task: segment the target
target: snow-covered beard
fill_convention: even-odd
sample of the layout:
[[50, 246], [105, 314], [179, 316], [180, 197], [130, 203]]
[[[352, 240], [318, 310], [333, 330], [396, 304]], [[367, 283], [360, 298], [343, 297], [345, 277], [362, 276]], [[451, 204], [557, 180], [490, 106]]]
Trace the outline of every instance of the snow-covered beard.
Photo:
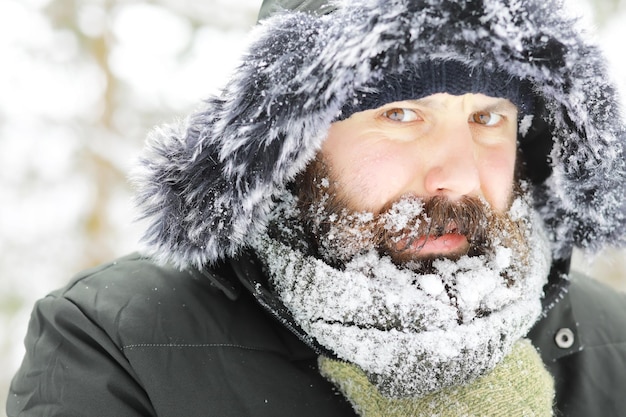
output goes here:
[[[267, 270], [273, 289], [292, 314], [296, 323], [319, 343], [343, 359], [359, 366], [384, 395], [391, 397], [422, 396], [446, 387], [467, 383], [491, 370], [510, 350], [513, 343], [526, 334], [540, 315], [542, 289], [547, 280], [550, 264], [549, 245], [526, 193], [521, 186], [505, 215], [497, 215], [481, 202], [481, 225], [468, 225], [469, 252], [450, 258], [404, 260], [400, 252], [392, 257], [389, 248], [406, 237], [415, 237], [411, 230], [431, 221], [423, 212], [425, 203], [413, 197], [400, 199], [383, 212], [377, 214], [329, 209], [330, 194], [324, 192], [304, 204], [287, 191], [273, 213], [268, 234], [257, 239], [254, 245]], [[315, 186], [330, 189], [330, 180], [324, 176]]]

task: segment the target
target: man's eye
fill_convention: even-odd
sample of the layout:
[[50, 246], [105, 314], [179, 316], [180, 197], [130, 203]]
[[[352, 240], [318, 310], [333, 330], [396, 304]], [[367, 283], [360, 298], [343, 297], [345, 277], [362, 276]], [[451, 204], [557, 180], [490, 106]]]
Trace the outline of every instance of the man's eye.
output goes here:
[[405, 108], [394, 108], [383, 113], [383, 116], [391, 120], [401, 122], [409, 122], [417, 120], [418, 116], [416, 112], [412, 110]]
[[487, 126], [493, 126], [497, 124], [502, 120], [502, 116], [496, 113], [488, 112], [476, 112], [471, 115], [470, 121], [475, 123]]

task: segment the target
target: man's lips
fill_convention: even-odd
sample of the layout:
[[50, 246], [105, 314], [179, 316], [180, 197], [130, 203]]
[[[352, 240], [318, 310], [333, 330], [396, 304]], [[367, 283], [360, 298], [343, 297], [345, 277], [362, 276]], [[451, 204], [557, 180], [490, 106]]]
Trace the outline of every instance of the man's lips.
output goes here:
[[406, 240], [399, 243], [398, 247], [402, 247], [404, 251], [409, 251], [420, 257], [428, 257], [438, 255], [444, 256], [449, 255], [457, 255], [466, 251], [469, 245], [467, 238], [464, 235], [456, 233], [447, 233], [438, 237], [432, 236], [423, 236], [413, 240], [408, 246]]

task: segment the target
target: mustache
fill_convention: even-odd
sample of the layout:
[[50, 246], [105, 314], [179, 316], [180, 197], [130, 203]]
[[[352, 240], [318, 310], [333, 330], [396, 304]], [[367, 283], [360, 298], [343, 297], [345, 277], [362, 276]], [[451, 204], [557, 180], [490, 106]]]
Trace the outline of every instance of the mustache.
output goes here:
[[387, 251], [402, 251], [410, 248], [417, 239], [426, 238], [436, 238], [452, 233], [465, 236], [471, 247], [476, 248], [484, 247], [487, 240], [489, 223], [492, 213], [487, 203], [477, 197], [465, 196], [454, 202], [443, 196], [436, 196], [428, 198], [421, 198], [413, 196], [405, 196], [384, 206], [377, 216], [373, 226], [377, 229], [379, 245]]

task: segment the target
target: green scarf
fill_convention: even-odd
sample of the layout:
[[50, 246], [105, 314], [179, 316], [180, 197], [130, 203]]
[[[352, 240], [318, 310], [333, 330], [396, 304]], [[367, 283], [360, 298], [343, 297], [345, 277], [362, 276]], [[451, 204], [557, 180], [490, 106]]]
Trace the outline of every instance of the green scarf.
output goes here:
[[545, 368], [537, 351], [528, 340], [522, 339], [515, 344], [511, 352], [489, 373], [464, 386], [450, 387], [419, 398], [386, 398], [369, 382], [365, 373], [353, 364], [323, 357], [319, 358], [320, 373], [336, 385], [353, 406], [356, 412], [362, 417], [405, 417], [422, 416], [453, 417], [468, 416], [537, 417], [552, 416], [554, 390], [552, 377]]

